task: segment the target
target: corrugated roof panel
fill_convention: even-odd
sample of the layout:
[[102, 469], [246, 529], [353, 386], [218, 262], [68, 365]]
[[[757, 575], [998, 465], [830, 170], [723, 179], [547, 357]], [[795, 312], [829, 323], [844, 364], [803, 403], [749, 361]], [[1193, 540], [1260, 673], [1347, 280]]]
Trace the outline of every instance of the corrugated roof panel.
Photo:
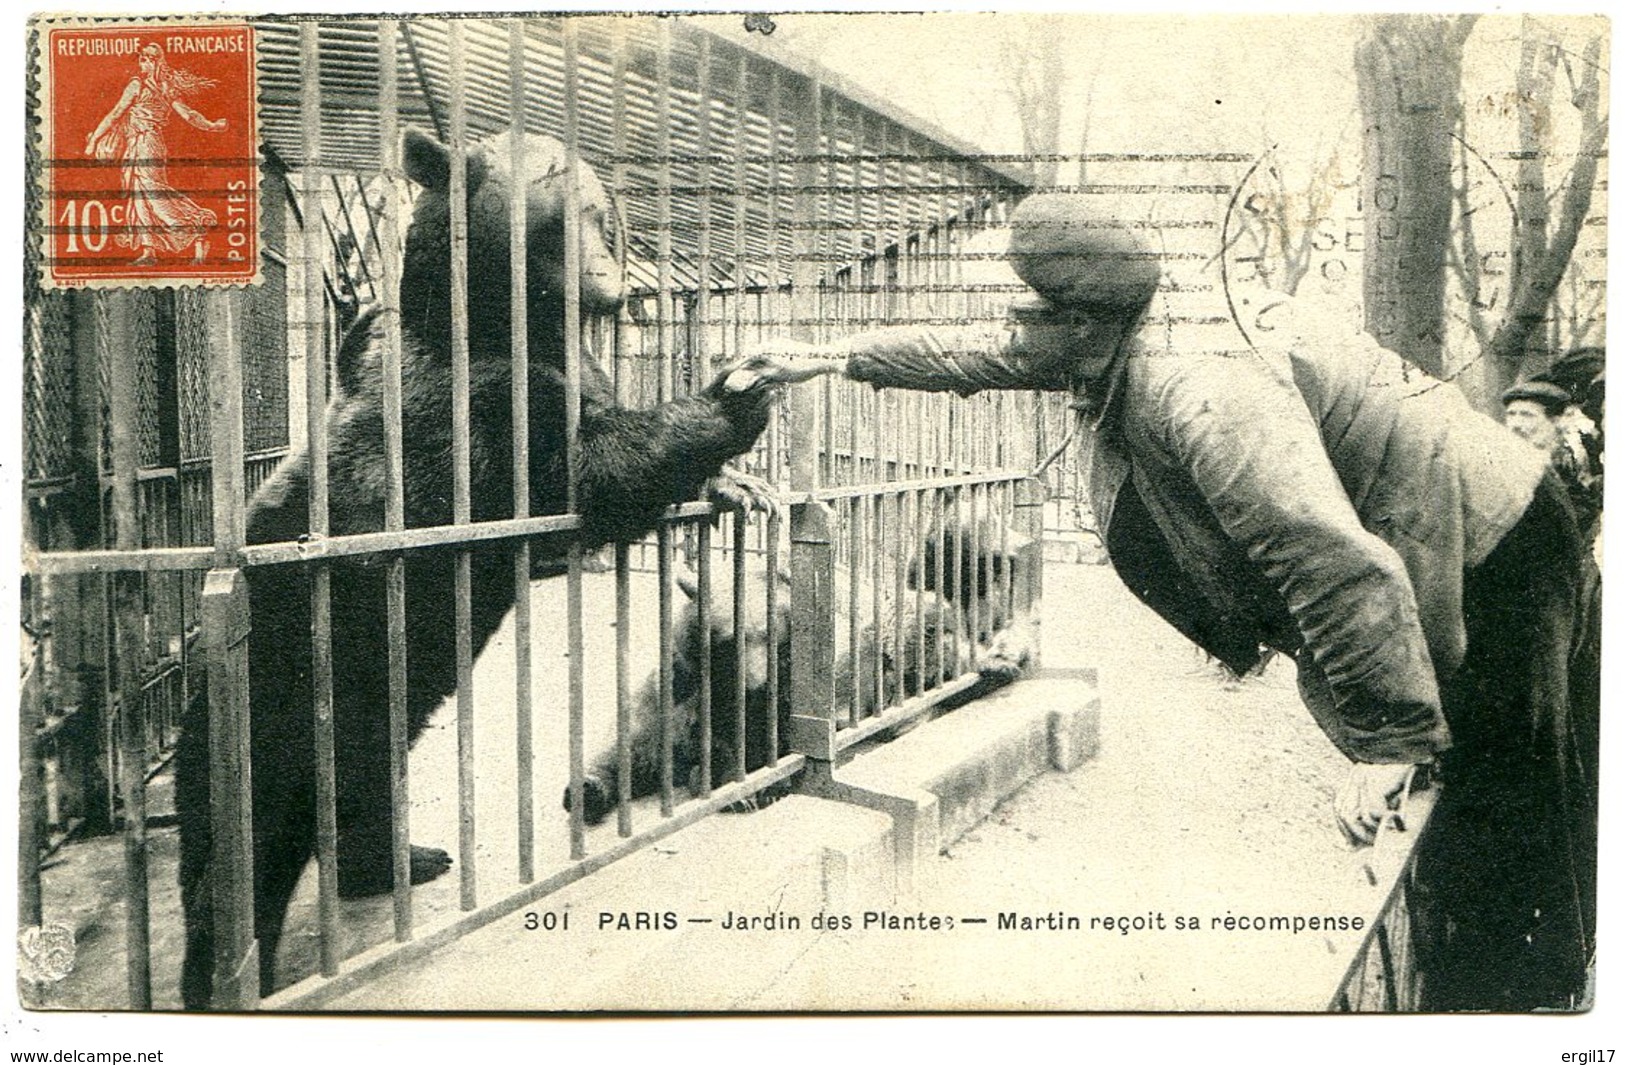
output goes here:
[[[770, 283], [770, 261], [778, 257], [782, 282], [797, 252], [793, 93], [809, 71], [780, 66], [750, 48], [676, 19], [664, 28], [655, 18], [583, 17], [579, 23], [577, 79], [582, 154], [618, 192], [630, 229], [656, 247], [662, 183], [670, 183], [674, 284], [695, 285], [700, 234], [708, 231], [714, 283], [731, 286], [743, 258], [747, 284]], [[983, 189], [1016, 192], [1023, 186], [1013, 175], [977, 161], [963, 161], [962, 150], [899, 121], [894, 111], [830, 77], [820, 145], [819, 221], [804, 235], [821, 257], [849, 260], [873, 253], [979, 201]], [[380, 70], [376, 21], [323, 21], [319, 28], [323, 165], [364, 174], [378, 169], [377, 88]], [[299, 105], [308, 74], [299, 67], [298, 23], [273, 19], [260, 22], [263, 132], [273, 151], [293, 169], [303, 166]], [[397, 50], [402, 123], [432, 129], [445, 123], [450, 34], [445, 19], [404, 19]], [[466, 123], [475, 137], [509, 125], [509, 20], [464, 21]], [[562, 17], [525, 20], [526, 128], [556, 136], [563, 131]], [[663, 124], [659, 106], [659, 48], [666, 27], [671, 31], [669, 113]], [[744, 244], [736, 244], [737, 188], [743, 185]], [[701, 53], [709, 54], [708, 93], [699, 93]], [[778, 87], [781, 121], [773, 128], [774, 88]], [[701, 116], [709, 118], [709, 146], [702, 139]], [[743, 69], [746, 100], [734, 99]], [[658, 154], [663, 130], [670, 149], [664, 159]]]

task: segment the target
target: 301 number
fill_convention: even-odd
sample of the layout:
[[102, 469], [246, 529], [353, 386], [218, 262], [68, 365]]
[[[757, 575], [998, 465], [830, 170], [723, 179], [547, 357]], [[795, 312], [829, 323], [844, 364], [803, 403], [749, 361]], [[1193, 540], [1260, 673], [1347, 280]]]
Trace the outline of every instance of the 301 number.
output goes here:
[[524, 926], [525, 930], [562, 931], [568, 931], [570, 912], [539, 912], [531, 911], [524, 914]]

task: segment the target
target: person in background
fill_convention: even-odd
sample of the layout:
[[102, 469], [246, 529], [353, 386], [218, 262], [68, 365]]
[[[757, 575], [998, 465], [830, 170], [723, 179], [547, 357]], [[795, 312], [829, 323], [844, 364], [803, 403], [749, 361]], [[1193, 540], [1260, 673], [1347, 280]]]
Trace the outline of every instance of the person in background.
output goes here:
[[817, 349], [781, 341], [772, 353], [820, 361], [856, 382], [967, 394], [990, 388], [1068, 391], [1086, 432], [1091, 502], [1112, 567], [1138, 598], [1239, 675], [1272, 649], [1295, 657], [1303, 701], [1352, 766], [1333, 803], [1340, 827], [1355, 845], [1370, 844], [1421, 766], [1443, 781], [1440, 799], [1418, 854], [1413, 910], [1425, 1009], [1523, 1010], [1582, 1006], [1595, 920], [1595, 756], [1576, 742], [1575, 716], [1595, 718], [1596, 706], [1571, 706], [1569, 667], [1581, 581], [1582, 538], [1567, 496], [1543, 455], [1469, 404], [1457, 389], [1421, 373], [1362, 333], [1332, 325], [1283, 296], [1253, 314], [1250, 332], [1238, 326], [1226, 291], [1205, 309], [1182, 302], [1209, 285], [1165, 284], [1155, 227], [1102, 214], [1098, 197], [1054, 193], [1031, 196], [1012, 212], [1007, 258], [1028, 291], [1005, 320], [958, 326], [903, 326], [857, 334]]
[[1588, 541], [1601, 508], [1601, 488], [1593, 470], [1585, 436], [1595, 430], [1568, 390], [1552, 381], [1535, 377], [1512, 386], [1502, 393], [1505, 425], [1549, 457], [1553, 469], [1564, 485]]
[[1566, 451], [1558, 420], [1574, 401], [1565, 389], [1549, 381], [1531, 380], [1513, 385], [1501, 394], [1504, 411], [1504, 425], [1541, 450], [1556, 457], [1560, 449]]
[[1568, 487], [1587, 539], [1594, 542], [1600, 539], [1600, 519], [1603, 502], [1604, 443], [1603, 416], [1605, 385], [1605, 349], [1598, 346], [1582, 346], [1570, 350], [1555, 360], [1550, 367], [1532, 376], [1529, 383], [1555, 385], [1572, 396], [1572, 403], [1554, 418], [1558, 433], [1566, 443], [1569, 455], [1554, 458], [1554, 464]]

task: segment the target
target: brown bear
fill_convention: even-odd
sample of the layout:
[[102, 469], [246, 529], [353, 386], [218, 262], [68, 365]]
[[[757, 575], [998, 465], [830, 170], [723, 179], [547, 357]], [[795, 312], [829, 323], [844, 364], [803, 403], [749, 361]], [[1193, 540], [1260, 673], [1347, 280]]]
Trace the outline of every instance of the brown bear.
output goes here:
[[[467, 159], [468, 263], [479, 273], [467, 292], [472, 520], [512, 518], [509, 191], [522, 180], [527, 202], [529, 381], [529, 482], [534, 515], [565, 510], [564, 343], [564, 148], [550, 137], [527, 136], [524, 174], [513, 174], [511, 141], [504, 135], [471, 146]], [[619, 408], [609, 380], [589, 358], [581, 361], [578, 505], [586, 547], [641, 536], [669, 504], [695, 498], [730, 458], [749, 449], [767, 423], [774, 387], [797, 378], [763, 357], [724, 370], [704, 392], [645, 411]], [[315, 847], [316, 779], [312, 701], [311, 566], [297, 563], [248, 568], [252, 629], [249, 646], [255, 921], [262, 993], [272, 991], [278, 942], [291, 893]], [[330, 562], [333, 698], [336, 744], [339, 889], [347, 897], [378, 893], [392, 887], [385, 567], [372, 558]], [[404, 139], [404, 171], [422, 187], [406, 240], [401, 287], [405, 523], [412, 528], [453, 522], [449, 152], [431, 137], [410, 131]], [[341, 345], [340, 390], [328, 406], [330, 529], [333, 535], [377, 531], [384, 527], [385, 494], [381, 315], [362, 313]], [[208, 718], [204, 703], [186, 720], [177, 755], [177, 801], [181, 830], [181, 885], [187, 935], [181, 994], [188, 1009], [208, 1008], [214, 985]], [[414, 738], [457, 682], [453, 551], [422, 549], [406, 552], [407, 713]], [[583, 313], [612, 311], [622, 299], [622, 274], [613, 246], [611, 201], [590, 166], [578, 170], [581, 213], [581, 302]], [[290, 455], [248, 504], [249, 543], [292, 541], [308, 533], [309, 454], [302, 449]], [[471, 550], [473, 651], [479, 652], [514, 601], [512, 552], [500, 545]], [[444, 851], [413, 847], [412, 882], [439, 876], [451, 863]], [[728, 478], [713, 482], [733, 503], [754, 499], [754, 486]], [[556, 538], [537, 540], [540, 555], [566, 550]]]

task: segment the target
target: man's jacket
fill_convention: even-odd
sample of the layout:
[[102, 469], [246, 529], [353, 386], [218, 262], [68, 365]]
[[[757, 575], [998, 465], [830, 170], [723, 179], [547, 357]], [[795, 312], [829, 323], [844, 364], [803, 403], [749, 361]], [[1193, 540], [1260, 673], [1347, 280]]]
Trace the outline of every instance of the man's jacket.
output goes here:
[[1180, 343], [1181, 323], [1154, 313], [1101, 342], [1118, 344], [1118, 357], [1098, 380], [1079, 380], [1067, 370], [1079, 360], [1067, 352], [1030, 350], [1013, 331], [997, 328], [881, 330], [840, 341], [851, 377], [880, 385], [969, 392], [988, 387], [1070, 389], [1080, 395], [1091, 431], [1090, 499], [1111, 564], [1136, 595], [1199, 645], [1239, 673], [1258, 663], [1263, 646], [1296, 655], [1301, 693], [1329, 737], [1352, 759], [1375, 762], [1424, 761], [1450, 744], [1438, 687], [1460, 665], [1466, 647], [1461, 596], [1465, 571], [1481, 562], [1523, 514], [1546, 467], [1540, 453], [1468, 404], [1457, 388], [1427, 376], [1357, 331], [1336, 328], [1283, 298], [1256, 319], [1249, 338], [1228, 324], [1224, 343]]

